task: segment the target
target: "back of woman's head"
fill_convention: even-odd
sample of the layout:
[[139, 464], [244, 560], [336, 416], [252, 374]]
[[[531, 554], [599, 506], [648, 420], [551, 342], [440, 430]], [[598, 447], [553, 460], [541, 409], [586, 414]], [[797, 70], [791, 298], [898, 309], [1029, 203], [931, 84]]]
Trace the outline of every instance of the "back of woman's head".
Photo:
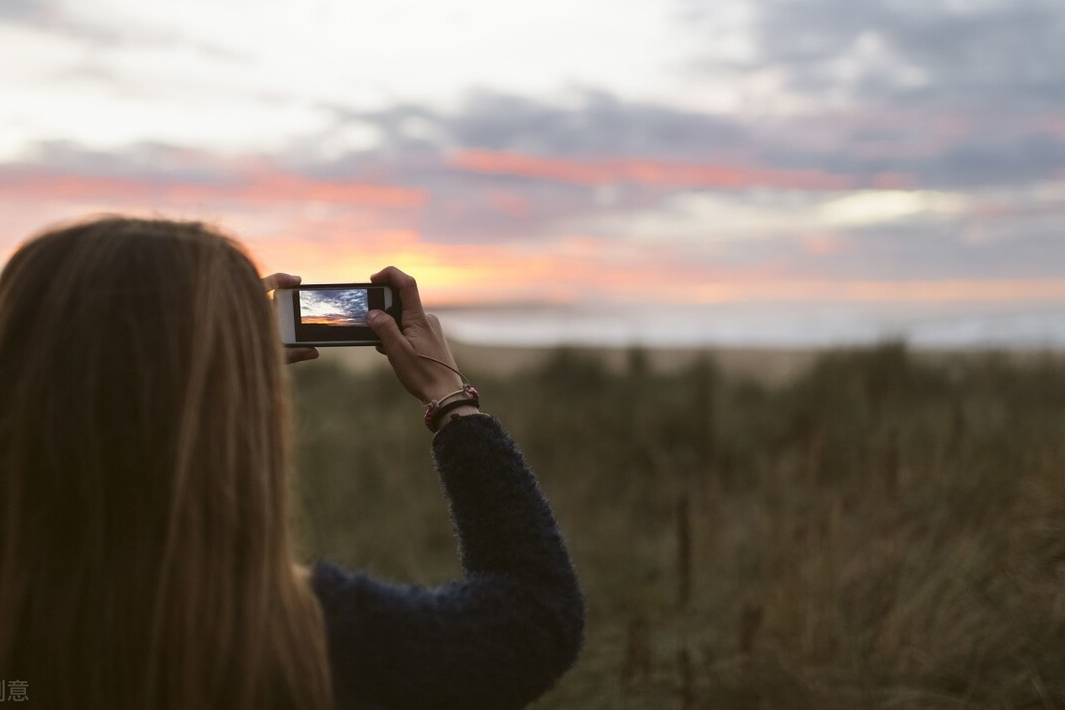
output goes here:
[[26, 680], [29, 700], [48, 708], [323, 708], [328, 706], [328, 670], [320, 612], [309, 589], [293, 573], [284, 376], [276, 328], [254, 266], [235, 243], [196, 223], [107, 218], [45, 233], [16, 251], [0, 276], [0, 678]]

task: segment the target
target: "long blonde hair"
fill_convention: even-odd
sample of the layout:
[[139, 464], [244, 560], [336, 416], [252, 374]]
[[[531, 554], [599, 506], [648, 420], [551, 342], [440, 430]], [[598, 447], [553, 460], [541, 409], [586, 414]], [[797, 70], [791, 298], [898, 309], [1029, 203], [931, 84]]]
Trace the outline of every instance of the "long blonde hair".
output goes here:
[[286, 379], [276, 327], [254, 266], [236, 243], [201, 224], [105, 217], [48, 232], [21, 246], [0, 274], [0, 679], [26, 681], [27, 698], [37, 707], [124, 710], [325, 710], [332, 706], [323, 614], [307, 582], [295, 573]]

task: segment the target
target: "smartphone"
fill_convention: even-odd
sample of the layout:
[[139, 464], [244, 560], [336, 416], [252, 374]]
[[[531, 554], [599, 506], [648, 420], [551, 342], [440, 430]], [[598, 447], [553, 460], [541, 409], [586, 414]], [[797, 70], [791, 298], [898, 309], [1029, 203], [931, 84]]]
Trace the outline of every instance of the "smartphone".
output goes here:
[[379, 345], [380, 341], [369, 327], [366, 319], [370, 310], [382, 310], [389, 313], [400, 325], [401, 302], [395, 289], [370, 283], [350, 283], [346, 284], [305, 284], [294, 288], [276, 289], [273, 295], [282, 342], [285, 346], [294, 347], [350, 346]]

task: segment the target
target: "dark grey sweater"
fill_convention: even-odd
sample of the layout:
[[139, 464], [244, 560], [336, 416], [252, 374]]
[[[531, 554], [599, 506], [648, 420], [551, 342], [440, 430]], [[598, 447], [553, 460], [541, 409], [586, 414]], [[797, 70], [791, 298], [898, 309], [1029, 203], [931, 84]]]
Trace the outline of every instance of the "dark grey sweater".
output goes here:
[[346, 570], [324, 559], [313, 566], [312, 583], [324, 612], [337, 710], [357, 708], [521, 708], [542, 694], [574, 663], [583, 642], [584, 602], [569, 557], [551, 512], [519, 450], [494, 417], [471, 414], [447, 425], [433, 438], [432, 454], [446, 494], [457, 533], [464, 578], [435, 588], [391, 584]]

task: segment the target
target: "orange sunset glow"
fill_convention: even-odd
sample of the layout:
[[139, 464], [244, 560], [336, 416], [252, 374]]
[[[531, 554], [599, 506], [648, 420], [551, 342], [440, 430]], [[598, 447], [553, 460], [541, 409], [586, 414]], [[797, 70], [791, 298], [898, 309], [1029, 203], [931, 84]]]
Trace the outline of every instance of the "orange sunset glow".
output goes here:
[[317, 325], [342, 326], [351, 325], [351, 320], [338, 315], [325, 315], [323, 316], [310, 316], [301, 318], [301, 323], [305, 325]]

